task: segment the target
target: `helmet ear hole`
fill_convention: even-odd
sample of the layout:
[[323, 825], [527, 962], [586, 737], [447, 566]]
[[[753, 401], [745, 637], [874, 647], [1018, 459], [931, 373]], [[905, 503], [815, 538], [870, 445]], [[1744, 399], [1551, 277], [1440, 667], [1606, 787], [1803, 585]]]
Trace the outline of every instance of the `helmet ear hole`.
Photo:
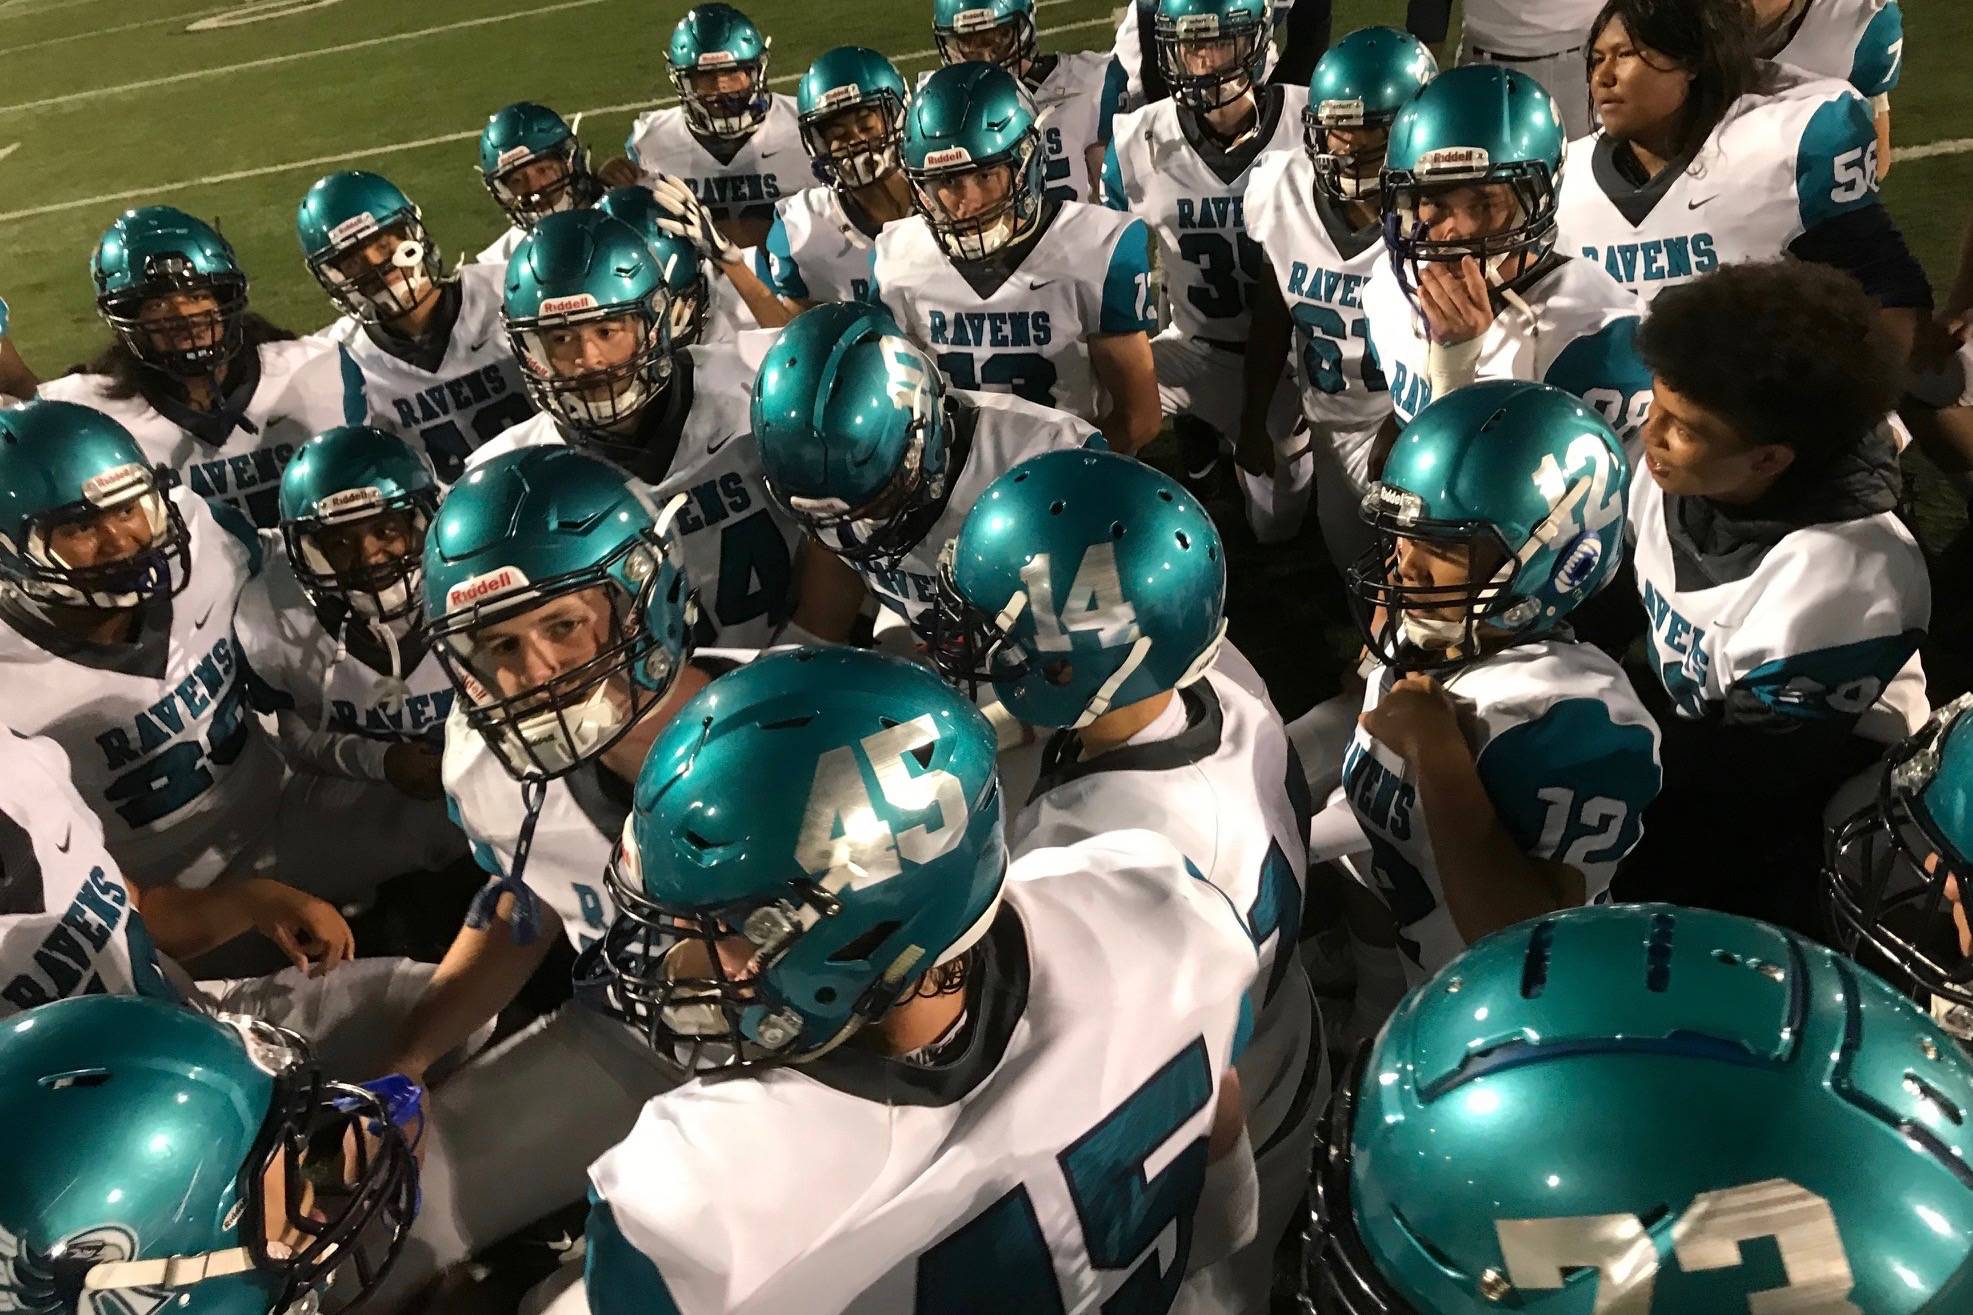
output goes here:
[[[866, 962], [886, 940], [897, 931], [900, 924], [893, 919], [876, 924], [828, 956], [828, 963]], [[831, 1003], [835, 997], [834, 988], [822, 987], [815, 992], [818, 1002]]]

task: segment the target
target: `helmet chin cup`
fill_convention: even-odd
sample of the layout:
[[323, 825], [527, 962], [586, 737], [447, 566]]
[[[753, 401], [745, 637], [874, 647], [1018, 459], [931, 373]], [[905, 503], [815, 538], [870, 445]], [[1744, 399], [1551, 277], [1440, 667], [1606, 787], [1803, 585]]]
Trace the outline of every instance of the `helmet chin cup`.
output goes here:
[[610, 696], [608, 680], [598, 682], [581, 702], [571, 706], [546, 708], [541, 711], [517, 717], [499, 731], [517, 761], [530, 762], [552, 775], [564, 773], [590, 757], [623, 723], [624, 713]]

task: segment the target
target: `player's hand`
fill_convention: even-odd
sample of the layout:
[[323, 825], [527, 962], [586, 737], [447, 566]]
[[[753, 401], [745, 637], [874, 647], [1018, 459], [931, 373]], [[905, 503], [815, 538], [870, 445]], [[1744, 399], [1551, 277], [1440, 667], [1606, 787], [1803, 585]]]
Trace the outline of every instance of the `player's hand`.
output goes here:
[[1941, 373], [1967, 340], [1973, 328], [1973, 314], [1963, 314], [1951, 316], [1942, 314], [1935, 318], [1919, 318], [1912, 351], [1912, 371], [1921, 376]]
[[434, 800], [442, 797], [441, 753], [426, 741], [406, 741], [393, 744], [385, 751], [383, 764], [386, 781], [401, 793], [413, 799]]
[[1445, 346], [1468, 342], [1482, 335], [1493, 323], [1495, 314], [1488, 285], [1478, 261], [1469, 255], [1454, 263], [1426, 263], [1419, 266], [1418, 299], [1427, 321], [1428, 332], [1433, 341]]
[[596, 171], [599, 178], [607, 188], [613, 188], [636, 185], [640, 181], [641, 175], [637, 166], [624, 156], [618, 156], [605, 161]]
[[1360, 715], [1359, 723], [1366, 732], [1415, 767], [1451, 752], [1470, 755], [1454, 697], [1433, 676], [1414, 672], [1401, 678], [1391, 686], [1376, 707]]
[[1948, 874], [1944, 887], [1945, 896], [1950, 904], [1961, 956], [1973, 957], [1973, 928], [1969, 928], [1969, 924], [1962, 900], [1956, 876]]
[[1263, 425], [1254, 429], [1244, 429], [1235, 445], [1234, 460], [1241, 469], [1256, 477], [1272, 477], [1276, 470], [1277, 456], [1273, 440]]
[[325, 901], [277, 881], [254, 877], [236, 887], [256, 929], [279, 946], [295, 966], [313, 978], [325, 975], [345, 960], [352, 959], [355, 951], [353, 931], [337, 909]]
[[669, 217], [658, 219], [659, 228], [691, 243], [706, 257], [721, 265], [735, 264], [741, 260], [740, 249], [720, 231], [712, 217], [684, 181], [669, 175], [659, 175], [650, 190]]

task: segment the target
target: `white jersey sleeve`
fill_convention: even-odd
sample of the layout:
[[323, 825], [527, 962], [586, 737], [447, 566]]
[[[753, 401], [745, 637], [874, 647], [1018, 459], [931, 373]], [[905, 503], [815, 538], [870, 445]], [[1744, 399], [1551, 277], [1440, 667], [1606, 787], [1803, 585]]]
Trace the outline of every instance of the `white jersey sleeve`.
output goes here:
[[503, 277], [511, 257], [528, 235], [528, 230], [514, 224], [475, 256], [473, 263], [490, 267]]
[[1773, 59], [1819, 76], [1844, 80], [1865, 98], [1887, 97], [1898, 84], [1902, 66], [1904, 31], [1899, 0], [1813, 0], [1794, 21], [1791, 31]]
[[800, 134], [799, 119], [793, 98], [773, 93], [767, 118], [726, 160], [715, 155], [689, 129], [682, 108], [675, 105], [641, 114], [633, 123], [624, 150], [647, 187], [663, 174], [682, 179], [716, 221], [768, 222], [776, 202], [814, 184], [815, 178]]
[[[926, 1070], [847, 1046], [817, 1061], [723, 1082], [690, 1082], [651, 1101], [628, 1138], [593, 1165], [588, 1300], [596, 1315], [765, 1315], [772, 1313], [895, 1315], [954, 1310], [1097, 1310], [1127, 1288], [1166, 1310], [1189, 1266], [1190, 1217], [1201, 1195], [1215, 1091], [1234, 1048], [1254, 967], [1252, 943], [1221, 894], [1184, 873], [1181, 857], [1162, 839], [1138, 830], [1017, 860], [982, 960], [1000, 987], [983, 995], [961, 1050]], [[751, 1166], [752, 1189], [729, 1191], [736, 1156]]]
[[847, 214], [835, 190], [815, 185], [777, 202], [774, 219], [756, 259], [756, 274], [777, 296], [798, 301], [873, 301], [873, 267], [876, 241]]
[[1122, 93], [1123, 75], [1106, 53], [1086, 51], [1061, 51], [1042, 56], [1040, 63], [1046, 67], [1037, 80], [1031, 71], [1029, 89], [1040, 114], [1046, 190], [1050, 200], [1094, 201], [1087, 153], [1110, 139], [1106, 121], [1117, 112]]
[[[1517, 292], [1524, 307], [1500, 305], [1493, 323], [1484, 333], [1474, 380], [1515, 379], [1546, 383], [1573, 394], [1595, 408], [1627, 440], [1639, 430], [1650, 405], [1651, 377], [1634, 350], [1639, 321], [1637, 298], [1591, 262], [1564, 257]], [[1363, 292], [1374, 362], [1387, 379], [1399, 424], [1407, 424], [1434, 399], [1428, 371], [1430, 345], [1421, 313], [1404, 291], [1389, 260], [1380, 261]]]
[[[1582, 873], [1589, 902], [1606, 892], [1617, 865], [1641, 838], [1644, 811], [1660, 791], [1659, 729], [1616, 662], [1589, 644], [1549, 640], [1515, 646], [1455, 671], [1444, 683], [1477, 728], [1475, 767], [1500, 824], [1526, 855], [1567, 864]], [[1466, 943], [1447, 909], [1432, 819], [1410, 764], [1359, 726], [1346, 752], [1341, 789], [1370, 843], [1369, 854], [1350, 861], [1391, 906], [1414, 985], [1452, 959]], [[1397, 677], [1381, 665], [1370, 677], [1364, 707], [1374, 709]]]
[[1086, 340], [1095, 336], [1152, 331], [1154, 326], [1149, 264], [1149, 232], [1143, 223], [1099, 207], [1068, 201], [1045, 211], [1040, 232], [1030, 238], [1011, 271], [1006, 262], [964, 271], [948, 259], [922, 215], [889, 225], [878, 238], [875, 268], [878, 298], [902, 327], [933, 353], [953, 387], [1009, 393], [1093, 421], [1098, 399]]
[[161, 969], [158, 955], [115, 862], [104, 846], [103, 827], [71, 784], [67, 757], [53, 740], [27, 737], [0, 727], [0, 1021], [37, 1005], [80, 994], [133, 994], [179, 1002], [183, 999]]
[[1680, 715], [1698, 718], [1720, 710], [1731, 720], [1851, 721], [1860, 737], [1890, 744], [1918, 730], [1928, 712], [1918, 651], [1931, 617], [1931, 587], [1922, 552], [1894, 512], [1791, 531], [1737, 578], [1717, 579], [1681, 559], [1666, 527], [1666, 497], [1647, 475], [1633, 482], [1628, 519], [1638, 586], [1648, 616], [1652, 663]]

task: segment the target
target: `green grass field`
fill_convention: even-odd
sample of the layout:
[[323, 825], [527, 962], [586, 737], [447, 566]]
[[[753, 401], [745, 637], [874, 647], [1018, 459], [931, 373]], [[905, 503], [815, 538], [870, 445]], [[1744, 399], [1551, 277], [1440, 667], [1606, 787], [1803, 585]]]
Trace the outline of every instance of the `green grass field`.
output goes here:
[[[358, 0], [0, 0], [0, 292], [13, 306], [12, 336], [33, 368], [51, 376], [93, 353], [106, 336], [94, 313], [85, 263], [97, 234], [125, 206], [167, 201], [218, 220], [241, 254], [259, 311], [301, 332], [328, 321], [331, 307], [302, 267], [292, 230], [295, 205], [310, 182], [331, 169], [361, 167], [385, 172], [421, 202], [429, 228], [450, 256], [479, 249], [506, 225], [478, 181], [473, 141], [490, 111], [523, 97], [584, 114], [581, 131], [599, 160], [618, 152], [633, 113], [671, 98], [660, 64], [663, 37], [689, 0], [544, 0], [430, 0], [417, 6]], [[1908, 39], [1903, 83], [1895, 99], [1895, 140], [1921, 153], [1897, 164], [1886, 188], [1891, 206], [1938, 284], [1949, 278], [1959, 233], [1973, 201], [1973, 139], [1973, 119], [1957, 54], [1973, 45], [1973, 10], [1952, 0], [1905, 0]], [[1235, 638], [1261, 665], [1290, 715], [1324, 692], [1355, 643], [1312, 527], [1299, 542], [1266, 551], [1245, 540], [1233, 502], [1214, 499], [1236, 566], [1229, 606]], [[775, 41], [772, 75], [784, 91], [822, 48], [851, 41], [889, 51], [908, 74], [932, 65], [928, 0], [742, 0]], [[1046, 46], [1108, 47], [1120, 0], [1038, 0]], [[1336, 30], [1401, 19], [1403, 0], [1337, 0]], [[1957, 531], [1958, 502], [1948, 498], [1929, 541]]]

